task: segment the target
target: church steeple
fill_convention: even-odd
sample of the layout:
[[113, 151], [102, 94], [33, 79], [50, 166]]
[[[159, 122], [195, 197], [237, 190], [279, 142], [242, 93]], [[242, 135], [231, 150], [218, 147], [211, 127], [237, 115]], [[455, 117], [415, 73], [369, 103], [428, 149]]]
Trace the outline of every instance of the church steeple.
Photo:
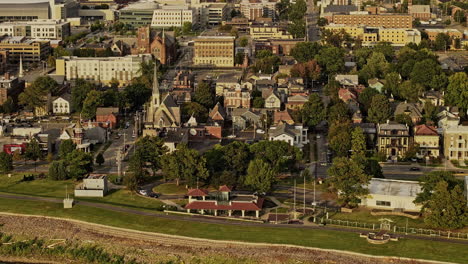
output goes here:
[[23, 69], [22, 56], [23, 55], [20, 55], [19, 70], [18, 78], [19, 77], [21, 78], [24, 77]]
[[153, 123], [154, 115], [157, 109], [160, 107], [161, 103], [161, 96], [159, 88], [159, 84], [157, 76], [157, 65], [155, 61], [154, 71], [153, 82], [153, 87], [151, 99], [147, 112], [146, 121], [150, 123]]

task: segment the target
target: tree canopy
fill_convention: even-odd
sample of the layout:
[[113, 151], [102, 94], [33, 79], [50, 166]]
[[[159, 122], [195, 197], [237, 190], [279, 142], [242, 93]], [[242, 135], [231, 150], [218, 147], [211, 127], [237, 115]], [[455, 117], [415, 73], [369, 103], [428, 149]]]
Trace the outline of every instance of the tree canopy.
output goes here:
[[256, 191], [261, 192], [269, 192], [275, 180], [275, 178], [277, 173], [275, 169], [270, 166], [270, 164], [260, 159], [255, 159], [250, 162], [247, 171], [247, 176], [246, 174], [244, 185], [249, 186]]

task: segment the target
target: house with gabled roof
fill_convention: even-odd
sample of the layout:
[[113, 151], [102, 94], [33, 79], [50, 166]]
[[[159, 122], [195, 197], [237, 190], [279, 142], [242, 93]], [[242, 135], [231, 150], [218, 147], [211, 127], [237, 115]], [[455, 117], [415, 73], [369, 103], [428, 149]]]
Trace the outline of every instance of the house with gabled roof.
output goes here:
[[270, 109], [280, 109], [281, 105], [281, 101], [279, 96], [278, 95], [273, 89], [268, 89], [270, 90], [263, 90], [262, 93], [262, 97], [264, 98], [265, 102], [265, 108]]
[[286, 123], [281, 123], [277, 125], [270, 127], [269, 134], [269, 140], [276, 141], [284, 141], [291, 145], [296, 147], [301, 148], [309, 142], [307, 135], [308, 129], [303, 127], [303, 125], [290, 125]]
[[416, 124], [420, 122], [423, 116], [422, 114], [423, 106], [417, 103], [409, 103], [407, 101], [403, 102], [402, 102], [397, 105], [394, 114], [395, 116], [403, 114], [409, 116], [414, 124]]
[[423, 124], [424, 125], [419, 125], [414, 128], [414, 143], [419, 146], [419, 151], [416, 155], [420, 158], [429, 157], [439, 157], [440, 149], [439, 142], [440, 138], [438, 133], [436, 127]]
[[226, 111], [225, 110], [223, 106], [218, 102], [209, 113], [208, 120], [210, 122], [215, 122], [221, 125], [223, 125], [227, 117]]
[[374, 88], [375, 89], [381, 93], [383, 92], [384, 84], [383, 80], [379, 80], [378, 78], [373, 78], [368, 80], [368, 84], [370, 88]]
[[288, 110], [280, 111], [278, 110], [274, 112], [273, 117], [273, 124], [278, 125], [276, 124], [285, 123], [292, 125], [295, 123], [293, 119], [289, 113]]
[[308, 97], [303, 95], [299, 95], [299, 94], [297, 95], [289, 96], [287, 99], [286, 108], [289, 109], [294, 110], [298, 110], [302, 109], [303, 105], [308, 101]]

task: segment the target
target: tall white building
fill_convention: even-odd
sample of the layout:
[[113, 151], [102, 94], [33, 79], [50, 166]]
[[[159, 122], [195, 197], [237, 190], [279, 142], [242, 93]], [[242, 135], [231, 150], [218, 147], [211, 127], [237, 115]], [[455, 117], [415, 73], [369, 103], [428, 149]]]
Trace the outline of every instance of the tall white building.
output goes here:
[[65, 38], [70, 35], [70, 23], [63, 20], [41, 19], [37, 19], [39, 20], [28, 21], [6, 22], [0, 23], [0, 35], [6, 35], [16, 37], [29, 37], [37, 39], [54, 39], [61, 40]]
[[242, 0], [240, 4], [240, 10], [243, 15], [250, 20], [254, 20], [259, 17], [266, 17], [275, 18], [276, 14], [276, 1], [262, 0], [253, 1], [249, 0]]
[[171, 26], [178, 27], [182, 27], [185, 22], [189, 22], [195, 25], [197, 21], [196, 14], [192, 9], [187, 6], [169, 6], [154, 10], [151, 25], [153, 27], [162, 28], [173, 27]]
[[56, 60], [56, 75], [65, 76], [66, 80], [70, 80], [83, 79], [97, 83], [108, 85], [113, 78], [119, 81], [120, 85], [128, 84], [132, 79], [141, 75], [140, 70], [140, 66], [142, 62], [146, 62], [151, 60], [151, 54], [142, 54], [140, 55], [130, 55], [123, 57], [79, 57], [71, 56], [62, 57]]

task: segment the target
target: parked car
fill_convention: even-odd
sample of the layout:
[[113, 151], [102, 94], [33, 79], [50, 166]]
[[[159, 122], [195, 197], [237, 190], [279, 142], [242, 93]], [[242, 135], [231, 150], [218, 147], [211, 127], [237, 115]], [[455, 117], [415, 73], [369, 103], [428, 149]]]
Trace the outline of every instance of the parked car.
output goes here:
[[412, 167], [411, 166], [410, 171], [420, 171], [420, 168], [416, 167]]
[[154, 198], [158, 198], [159, 196], [159, 195], [155, 193], [152, 193], [148, 195], [149, 197]]
[[142, 195], [147, 196], [148, 194], [146, 190], [139, 190], [138, 193]]

